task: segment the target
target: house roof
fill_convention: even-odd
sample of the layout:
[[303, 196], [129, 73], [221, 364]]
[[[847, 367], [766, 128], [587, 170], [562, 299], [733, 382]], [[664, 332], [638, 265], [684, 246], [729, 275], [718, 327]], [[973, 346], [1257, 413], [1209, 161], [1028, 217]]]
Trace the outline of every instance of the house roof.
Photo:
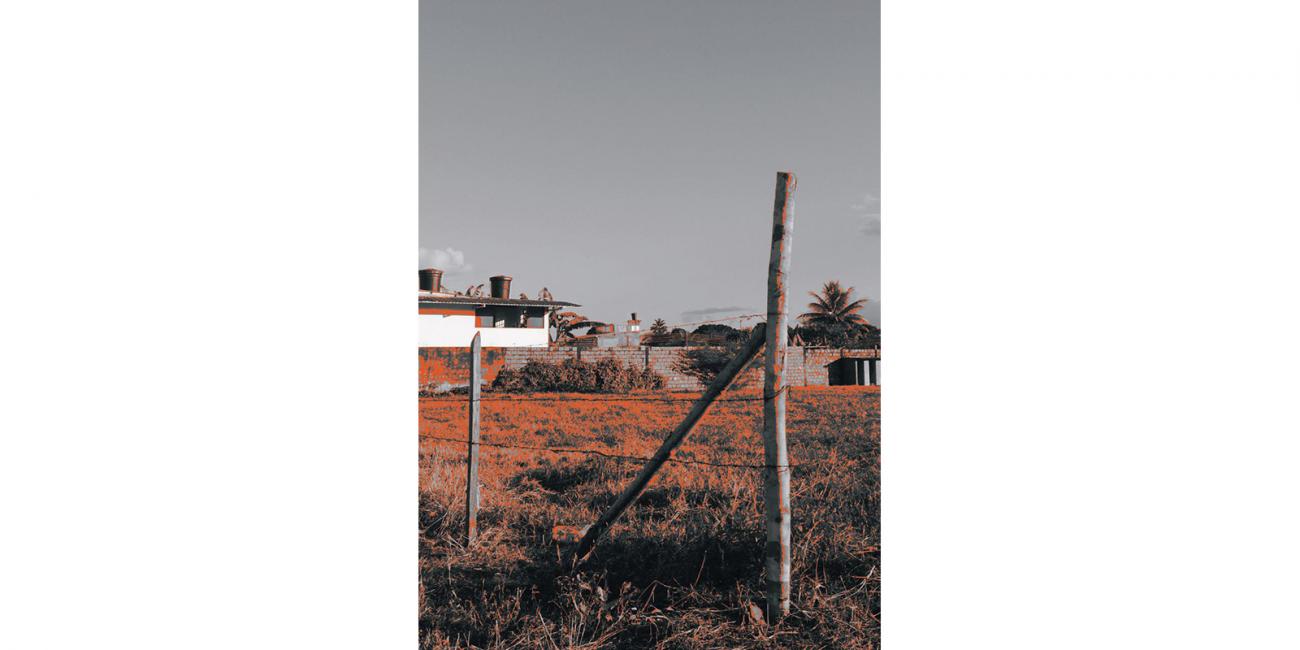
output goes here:
[[459, 295], [439, 295], [426, 292], [419, 292], [418, 303], [423, 304], [441, 304], [485, 306], [547, 307], [576, 307], [581, 305], [574, 303], [562, 301], [505, 299], [482, 296], [475, 297]]

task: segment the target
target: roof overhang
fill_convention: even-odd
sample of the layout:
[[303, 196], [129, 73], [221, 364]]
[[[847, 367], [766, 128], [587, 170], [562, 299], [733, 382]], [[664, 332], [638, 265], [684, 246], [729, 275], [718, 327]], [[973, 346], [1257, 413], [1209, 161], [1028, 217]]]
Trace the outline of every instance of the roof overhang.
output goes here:
[[576, 307], [581, 306], [575, 303], [560, 301], [508, 299], [485, 297], [433, 295], [421, 292], [418, 298], [419, 305], [450, 305], [479, 307], [492, 306], [537, 307], [547, 308], [566, 307]]

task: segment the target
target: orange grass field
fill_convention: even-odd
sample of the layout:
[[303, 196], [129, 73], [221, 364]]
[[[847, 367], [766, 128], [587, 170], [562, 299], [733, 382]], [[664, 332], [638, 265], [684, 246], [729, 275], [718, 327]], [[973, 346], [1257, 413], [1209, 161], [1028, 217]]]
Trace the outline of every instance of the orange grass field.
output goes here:
[[[642, 463], [583, 454], [481, 447], [479, 539], [471, 548], [464, 548], [466, 445], [432, 439], [467, 437], [467, 397], [461, 396], [420, 399], [420, 647], [539, 648], [876, 648], [879, 644], [879, 390], [874, 387], [811, 387], [790, 389], [787, 425], [792, 472], [793, 560], [791, 615], [773, 627], [751, 619], [750, 604], [762, 605], [764, 529], [761, 490], [762, 470], [670, 462], [664, 466], [643, 495], [602, 538], [581, 570], [568, 576], [560, 572], [552, 528], [557, 525], [580, 527], [593, 523], [639, 470]], [[699, 395], [664, 393], [630, 396], [539, 394], [512, 396], [485, 393], [481, 408], [482, 442], [599, 450], [609, 454], [649, 457]], [[716, 403], [673, 457], [713, 462], [762, 465], [762, 401], [751, 400]], [[723, 398], [756, 397], [756, 393], [727, 392]]]

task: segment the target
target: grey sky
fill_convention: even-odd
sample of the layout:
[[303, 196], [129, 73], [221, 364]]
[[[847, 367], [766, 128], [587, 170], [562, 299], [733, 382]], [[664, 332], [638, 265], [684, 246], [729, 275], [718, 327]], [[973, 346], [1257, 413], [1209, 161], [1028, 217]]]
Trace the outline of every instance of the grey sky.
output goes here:
[[660, 317], [671, 323], [763, 310], [776, 171], [791, 170], [799, 177], [790, 279], [792, 314], [802, 313], [808, 291], [837, 278], [871, 299], [866, 317], [879, 320], [879, 8], [876, 2], [423, 2], [420, 23], [420, 264], [440, 263], [449, 271], [443, 283], [459, 290], [499, 273], [514, 276], [514, 291], [534, 295], [544, 285], [559, 299], [581, 303], [583, 313], [597, 320], [622, 321], [635, 310], [644, 322]]

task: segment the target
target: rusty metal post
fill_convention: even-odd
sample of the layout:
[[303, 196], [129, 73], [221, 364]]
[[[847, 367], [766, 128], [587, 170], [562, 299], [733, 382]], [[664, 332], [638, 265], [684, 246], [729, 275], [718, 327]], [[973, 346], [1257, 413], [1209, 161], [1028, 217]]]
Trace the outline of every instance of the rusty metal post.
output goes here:
[[763, 407], [764, 421], [763, 437], [765, 454], [764, 489], [767, 541], [765, 557], [766, 581], [766, 612], [768, 621], [773, 622], [788, 613], [790, 604], [791, 545], [790, 472], [786, 436], [786, 388], [784, 370], [787, 347], [787, 319], [786, 288], [794, 215], [793, 194], [797, 183], [795, 175], [789, 172], [777, 173], [768, 281], [766, 358]]
[[470, 368], [468, 449], [468, 463], [466, 493], [466, 546], [473, 544], [477, 537], [477, 513], [479, 505], [479, 475], [478, 471], [480, 444], [480, 385], [482, 369], [481, 364], [481, 333], [476, 333], [472, 341], [470, 349], [471, 362]]
[[654, 475], [670, 457], [672, 453], [684, 440], [718, 397], [756, 356], [763, 346], [765, 337], [764, 327], [761, 323], [754, 330], [747, 342], [732, 360], [722, 369], [703, 394], [694, 404], [683, 420], [665, 440], [655, 454], [644, 466], [632, 482], [594, 524], [587, 528], [572, 557], [574, 566], [585, 557], [597, 540], [634, 501], [648, 485]]

